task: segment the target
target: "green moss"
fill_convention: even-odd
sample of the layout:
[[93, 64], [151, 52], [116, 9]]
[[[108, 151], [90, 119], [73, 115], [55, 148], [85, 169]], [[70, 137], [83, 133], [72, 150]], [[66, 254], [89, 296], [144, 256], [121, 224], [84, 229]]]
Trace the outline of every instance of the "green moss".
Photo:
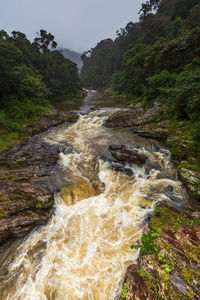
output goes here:
[[189, 269], [185, 267], [183, 267], [182, 270], [182, 274], [184, 279], [188, 284], [192, 284], [193, 282], [193, 275]]
[[150, 231], [148, 233], [144, 233], [141, 239], [141, 253], [142, 255], [147, 254], [157, 254], [158, 251], [156, 247], [155, 246], [154, 242], [158, 236], [158, 234], [156, 232]]
[[126, 299], [128, 292], [130, 288], [130, 282], [126, 283], [123, 284], [123, 289], [121, 291], [121, 297], [122, 299]]
[[0, 152], [4, 150], [9, 146], [13, 144], [19, 143], [25, 136], [24, 134], [17, 132], [13, 132], [9, 133], [9, 132], [6, 133], [0, 132]]
[[200, 245], [196, 246], [189, 246], [185, 247], [184, 253], [189, 260], [191, 261], [195, 261], [199, 263], [200, 263]]
[[186, 219], [182, 216], [178, 216], [177, 221], [179, 224], [186, 224]]
[[161, 264], [161, 268], [167, 273], [170, 274], [171, 272], [171, 266], [168, 264]]
[[186, 297], [187, 295], [188, 299], [193, 300], [194, 298], [193, 292], [191, 291], [186, 291]]
[[177, 226], [176, 218], [176, 214], [166, 207], [166, 208], [160, 206], [156, 206], [155, 209], [154, 214], [150, 221], [149, 226], [150, 230], [152, 230], [159, 234], [163, 231], [164, 228], [168, 228], [169, 229], [175, 233], [178, 225]]
[[37, 207], [35, 208], [42, 209], [42, 204], [41, 203], [37, 203], [36, 206]]
[[[170, 230], [174, 235], [181, 223], [182, 224], [186, 222], [186, 220], [181, 216], [177, 217], [176, 213], [172, 212], [171, 210], [166, 207], [156, 206], [154, 212], [154, 214], [149, 223], [149, 232], [143, 234], [141, 240], [141, 244], [137, 243], [137, 244], [131, 246], [132, 249], [137, 249], [141, 247], [141, 255], [150, 254], [158, 255], [160, 248], [159, 239], [158, 239], [164, 228], [166, 228]], [[169, 271], [169, 268], [165, 267], [163, 268]]]
[[199, 225], [200, 223], [200, 219], [198, 218], [193, 218], [189, 223], [190, 226], [197, 225]]
[[183, 163], [179, 164], [179, 168], [183, 167], [187, 169], [193, 170], [194, 171], [198, 171], [199, 170], [199, 166], [197, 165], [195, 165], [186, 161], [187, 162], [181, 162]]
[[18, 160], [14, 161], [15, 166], [19, 166], [24, 165], [27, 163], [27, 159], [23, 157], [20, 159], [16, 159]]
[[168, 274], [170, 274], [172, 270], [173, 264], [174, 266], [174, 261], [170, 259], [166, 260], [168, 259], [165, 259], [165, 257], [163, 253], [159, 253], [158, 256], [158, 260], [160, 264], [162, 269]]
[[143, 279], [148, 288], [150, 288], [154, 285], [153, 284], [152, 276], [147, 272], [143, 269], [141, 268], [139, 268], [138, 271], [139, 274]]

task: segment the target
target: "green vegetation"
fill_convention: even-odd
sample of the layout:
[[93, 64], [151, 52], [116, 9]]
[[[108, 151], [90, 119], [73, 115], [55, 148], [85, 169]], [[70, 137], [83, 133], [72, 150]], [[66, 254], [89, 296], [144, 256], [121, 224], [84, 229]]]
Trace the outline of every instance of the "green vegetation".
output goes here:
[[154, 242], [157, 237], [157, 233], [152, 231], [149, 231], [149, 232], [145, 234], [145, 232], [143, 235], [141, 241], [141, 253], [142, 255], [147, 254], [156, 254], [157, 252], [157, 250], [155, 246], [154, 247]]
[[[199, 295], [199, 288], [198, 284], [199, 280], [199, 271], [197, 266], [199, 265], [200, 249], [198, 242], [192, 241], [190, 238], [196, 234], [194, 233], [199, 231], [199, 226], [200, 222], [198, 217], [192, 217], [187, 214], [178, 211], [172, 207], [166, 205], [160, 206], [161, 205], [155, 207], [154, 213], [149, 223], [148, 233], [144, 233], [141, 240], [141, 256], [137, 267], [137, 271], [148, 289], [151, 291], [155, 299], [181, 299], [181, 294], [174, 288], [173, 275], [185, 282], [185, 292], [186, 297], [183, 296], [183, 299], [194, 299], [194, 294]], [[134, 291], [132, 287], [133, 293], [134, 297]]]
[[[199, 25], [200, 13], [200, 5], [199, 0], [151, 0], [143, 3], [140, 12], [140, 21], [136, 23], [129, 22], [126, 27], [117, 32], [117, 36], [115, 40], [108, 39], [101, 41], [96, 47], [82, 54], [83, 65], [81, 76], [85, 85], [101, 89], [111, 87], [113, 91], [127, 96], [129, 103], [133, 102], [136, 103], [142, 101], [145, 105], [150, 106], [156, 101], [164, 103], [168, 108], [168, 118], [177, 122], [184, 122], [185, 128], [183, 128], [184, 138], [187, 142], [187, 146], [183, 156], [193, 152], [200, 153], [200, 83], [200, 29]], [[172, 149], [173, 154], [177, 154], [177, 149]], [[180, 150], [178, 155], [182, 155]]]
[[130, 285], [129, 281], [128, 283], [124, 283], [123, 288], [121, 291], [121, 295], [122, 299], [126, 299], [130, 286]]
[[55, 50], [57, 44], [54, 40], [54, 36], [44, 30], [40, 30], [40, 32], [32, 44], [23, 33], [17, 31], [13, 31], [10, 37], [3, 29], [0, 32], [0, 121], [0, 145], [0, 151], [8, 145], [18, 140], [24, 136], [24, 127], [28, 126], [32, 119], [36, 122], [37, 117], [43, 114], [51, 107], [50, 103], [65, 99], [80, 91], [80, 82], [76, 65], [72, 62], [64, 57], [59, 51]]

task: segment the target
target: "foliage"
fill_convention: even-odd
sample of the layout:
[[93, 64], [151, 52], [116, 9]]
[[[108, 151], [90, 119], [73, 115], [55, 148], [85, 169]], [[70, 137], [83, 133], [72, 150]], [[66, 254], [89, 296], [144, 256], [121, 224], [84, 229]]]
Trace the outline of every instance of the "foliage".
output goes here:
[[174, 16], [179, 16], [183, 18], [186, 18], [188, 15], [190, 10], [193, 6], [199, 2], [198, 0], [176, 0], [175, 8], [174, 12]]
[[150, 231], [149, 232], [145, 234], [145, 232], [143, 235], [141, 239], [141, 253], [142, 255], [147, 254], [156, 254], [157, 252], [157, 250], [154, 244], [154, 242], [157, 237], [158, 236], [156, 232]]
[[82, 56], [82, 59], [84, 63], [81, 73], [82, 80], [87, 87], [87, 82], [89, 82], [89, 85], [95, 88], [99, 88], [103, 87], [108, 79], [113, 73], [115, 68], [115, 64], [117, 64], [116, 56], [115, 54], [116, 50], [113, 46], [113, 42], [111, 39], [107, 39], [102, 41], [96, 46], [96, 48], [84, 53]]
[[64, 99], [74, 94], [81, 89], [77, 66], [74, 63], [67, 59], [57, 50], [53, 50], [57, 45], [52, 34], [48, 33], [44, 30], [40, 30], [40, 34], [32, 44], [26, 37], [26, 35], [18, 31], [13, 31], [10, 37], [4, 30], [0, 30], [0, 94], [0, 130], [6, 132], [19, 131], [25, 120], [36, 117], [44, 111], [48, 106], [49, 101], [56, 101]]
[[81, 74], [84, 85], [87, 81], [87, 86], [91, 86], [99, 89], [109, 87], [119, 94], [124, 94], [135, 103], [141, 101], [150, 106], [156, 101], [164, 102], [168, 107], [170, 115], [173, 119], [182, 120], [189, 122], [193, 122], [193, 130], [189, 133], [193, 142], [199, 145], [200, 89], [200, 29], [199, 25], [200, 13], [200, 5], [199, 0], [148, 0], [142, 4], [140, 12], [140, 21], [136, 23], [129, 22], [126, 27], [118, 30], [116, 39], [113, 41], [109, 39], [102, 41], [94, 48], [90, 50], [83, 55], [83, 68]]
[[183, 72], [179, 73], [174, 84], [168, 88], [161, 89], [163, 95], [161, 99], [171, 105], [172, 109], [176, 112], [176, 116], [183, 119], [189, 119], [195, 121], [199, 119], [200, 113], [200, 92], [199, 94], [200, 88], [200, 66], [194, 69], [190, 69], [191, 65], [188, 65]]
[[123, 69], [120, 80], [118, 86], [114, 86], [117, 91], [126, 93], [127, 94], [135, 95], [136, 97], [142, 95], [144, 90], [145, 83], [144, 62], [146, 56], [150, 53], [151, 49], [149, 46], [143, 44], [139, 44], [127, 52], [125, 54], [123, 60]]
[[40, 30], [40, 34], [38, 33], [37, 32], [38, 37], [34, 39], [34, 46], [35, 46], [41, 51], [45, 54], [49, 54], [50, 52], [49, 46], [53, 49], [55, 49], [57, 47], [57, 43], [54, 40], [54, 36], [50, 33], [46, 34], [48, 33], [44, 30]]
[[121, 291], [121, 297], [122, 299], [126, 299], [130, 286], [130, 282], [126, 283], [124, 283], [123, 288]]

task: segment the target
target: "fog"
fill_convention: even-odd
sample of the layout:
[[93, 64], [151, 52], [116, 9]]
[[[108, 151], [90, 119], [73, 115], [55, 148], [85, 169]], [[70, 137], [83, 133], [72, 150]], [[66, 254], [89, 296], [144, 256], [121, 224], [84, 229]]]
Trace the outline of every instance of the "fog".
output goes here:
[[26, 34], [28, 39], [33, 40], [39, 30], [44, 29], [53, 34], [58, 45], [75, 51], [82, 52], [93, 47], [101, 40], [109, 37], [111, 38], [115, 38], [117, 30], [125, 26], [129, 21], [138, 22], [138, 12], [141, 6], [142, 0], [72, 0], [74, 1], [66, 0], [1, 0], [0, 21], [0, 28], [5, 30], [9, 33], [14, 30], [22, 32]]

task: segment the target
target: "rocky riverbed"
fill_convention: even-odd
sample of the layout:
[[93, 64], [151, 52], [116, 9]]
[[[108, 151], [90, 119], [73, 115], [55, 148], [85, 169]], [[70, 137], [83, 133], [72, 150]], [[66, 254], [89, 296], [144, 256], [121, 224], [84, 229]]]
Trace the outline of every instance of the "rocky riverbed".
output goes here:
[[159, 139], [165, 143], [172, 151], [174, 155], [174, 163], [177, 165], [179, 177], [184, 184], [191, 196], [188, 207], [184, 211], [172, 205], [160, 204], [156, 207], [147, 229], [143, 235], [140, 244], [133, 244], [132, 249], [138, 248], [140, 252], [137, 264], [130, 265], [127, 270], [122, 290], [121, 299], [133, 300], [136, 299], [143, 300], [150, 299], [200, 299], [200, 193], [200, 173], [197, 167], [194, 171], [195, 157], [195, 152], [187, 151], [191, 149], [184, 137], [184, 128], [171, 128], [171, 122], [167, 118], [161, 119], [168, 112], [166, 107], [156, 103], [153, 108], [148, 109], [140, 104], [136, 105], [132, 104], [127, 110], [114, 113], [106, 122], [105, 126], [110, 128], [123, 127], [129, 128], [133, 132], [143, 137]]
[[[59, 151], [58, 147], [49, 145], [45, 143], [36, 135], [23, 140], [21, 143], [8, 147], [8, 149], [0, 153], [0, 242], [12, 237], [19, 237], [23, 236], [36, 226], [45, 224], [52, 215], [54, 202], [53, 195], [57, 187], [52, 178], [59, 156]], [[70, 124], [74, 122], [78, 119], [78, 114], [72, 112], [68, 113], [53, 111], [38, 119], [38, 124], [29, 128], [29, 133], [41, 132], [51, 127], [67, 122]]]
[[127, 110], [119, 111], [110, 116], [105, 122], [105, 126], [109, 128], [115, 128], [119, 127], [128, 128], [132, 132], [142, 137], [153, 138], [163, 142], [171, 151], [173, 158], [173, 160], [177, 167], [180, 179], [185, 185], [189, 192], [198, 199], [200, 199], [200, 180], [199, 161], [197, 161], [197, 150], [190, 139], [190, 136], [186, 134], [187, 129], [181, 121], [175, 124], [170, 119], [168, 115], [168, 110], [166, 106], [156, 102], [152, 108], [146, 108], [143, 104], [139, 103], [140, 104], [131, 104]]
[[[146, 138], [153, 138], [158, 140], [170, 149], [173, 155], [173, 161], [177, 168], [179, 177], [184, 184], [190, 196], [190, 200], [187, 206], [179, 206], [172, 186], [168, 185], [164, 191], [170, 202], [162, 201], [155, 208], [154, 214], [149, 214], [145, 220], [147, 225], [140, 242], [130, 245], [134, 252], [137, 248], [140, 254], [137, 263], [128, 267], [122, 288], [121, 299], [200, 299], [200, 247], [200, 175], [193, 145], [184, 137], [184, 124], [173, 127], [167, 113], [167, 108], [160, 104], [156, 104], [151, 108], [145, 108], [141, 103], [119, 110], [108, 117], [103, 125], [111, 130], [123, 128], [130, 132]], [[55, 179], [54, 174], [59, 170], [57, 165], [60, 149], [56, 143], [48, 143], [37, 134], [51, 127], [58, 126], [63, 123], [65, 127], [77, 121], [79, 117], [77, 113], [51, 111], [41, 118], [38, 123], [29, 128], [30, 137], [18, 144], [11, 146], [0, 154], [0, 243], [11, 237], [23, 237], [35, 227], [46, 223], [53, 214], [54, 206], [53, 193], [63, 188]], [[160, 166], [147, 155], [139, 150], [136, 145], [118, 144], [116, 138], [114, 144], [109, 143], [107, 149], [101, 150], [101, 144], [96, 144], [101, 160], [109, 163], [109, 168], [125, 175], [126, 181], [134, 179], [133, 166], [143, 167], [147, 177], [152, 169], [160, 171]], [[176, 174], [172, 172], [169, 177], [176, 181]], [[76, 158], [76, 154], [70, 148], [68, 153]], [[89, 138], [86, 127], [84, 134]], [[58, 142], [62, 145], [62, 140]]]

